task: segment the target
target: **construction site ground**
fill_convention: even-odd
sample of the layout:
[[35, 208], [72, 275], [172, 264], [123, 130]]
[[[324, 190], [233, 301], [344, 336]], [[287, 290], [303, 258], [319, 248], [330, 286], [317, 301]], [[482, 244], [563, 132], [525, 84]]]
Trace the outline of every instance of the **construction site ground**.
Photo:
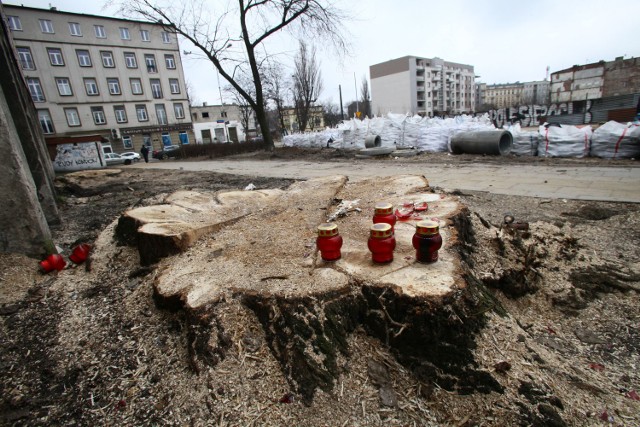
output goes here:
[[[592, 168], [637, 171], [636, 160], [560, 159], [436, 155], [411, 157], [402, 164], [422, 165], [431, 187], [420, 190], [465, 207], [446, 226], [460, 235], [455, 250], [465, 284], [442, 300], [416, 303], [370, 275], [348, 274], [344, 292], [329, 291], [305, 299], [292, 290], [267, 298], [262, 292], [230, 292], [203, 305], [179, 303], [159, 293], [163, 275], [177, 274], [181, 265], [192, 267], [206, 254], [212, 267], [232, 253], [259, 269], [265, 287], [293, 276], [293, 271], [268, 273], [276, 253], [256, 235], [234, 244], [230, 232], [252, 233], [239, 221], [199, 239], [183, 252], [143, 266], [137, 245], [117, 238], [118, 221], [126, 210], [163, 204], [174, 191], [187, 190], [205, 194], [242, 190], [252, 183], [256, 191], [276, 189], [296, 201], [294, 206], [281, 206], [256, 216], [256, 220], [291, 216], [293, 224], [305, 223], [293, 214], [307, 215], [303, 186], [293, 178], [273, 177], [274, 161], [330, 162], [345, 165], [341, 175], [349, 176], [353, 167], [375, 163], [374, 170], [392, 166], [397, 159], [359, 160], [335, 150], [277, 149], [275, 153], [255, 153], [221, 161], [263, 163], [264, 175], [257, 168], [249, 175], [192, 170], [201, 162], [162, 163], [156, 162], [94, 174], [60, 176], [56, 179], [62, 223], [52, 228], [54, 240], [66, 256], [81, 241], [98, 247], [88, 263], [45, 275], [38, 271], [38, 260], [15, 254], [1, 254], [0, 289], [0, 425], [168, 425], [185, 426], [288, 425], [315, 426], [434, 425], [478, 426], [529, 425], [640, 425], [640, 310], [640, 204], [573, 198], [569, 195], [534, 197], [435, 185], [428, 172], [447, 167], [481, 168], [544, 165], [563, 171]], [[281, 250], [294, 258], [299, 247], [300, 266], [315, 256], [311, 238]], [[222, 288], [224, 274], [252, 277], [253, 272], [221, 267], [206, 274]], [[358, 218], [371, 216], [367, 209], [348, 213], [346, 227]], [[376, 198], [395, 195], [372, 193], [360, 203], [367, 208]], [[325, 366], [310, 376], [299, 366]], [[508, 212], [520, 226], [506, 226], [503, 219]], [[350, 182], [375, 179], [361, 174]], [[329, 200], [326, 213], [339, 205]], [[353, 186], [343, 193], [354, 199]]]

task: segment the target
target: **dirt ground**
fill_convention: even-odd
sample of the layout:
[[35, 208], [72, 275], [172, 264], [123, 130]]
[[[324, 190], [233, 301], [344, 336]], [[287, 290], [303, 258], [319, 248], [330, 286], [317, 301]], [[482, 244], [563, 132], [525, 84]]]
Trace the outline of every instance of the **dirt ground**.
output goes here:
[[[469, 209], [473, 232], [468, 239], [469, 282], [484, 301], [476, 315], [481, 327], [469, 333], [474, 367], [490, 376], [496, 386], [459, 392], [442, 380], [430, 382], [398, 354], [360, 327], [348, 337], [348, 352], [339, 356], [340, 375], [332, 391], [317, 391], [312, 404], [305, 404], [265, 342], [265, 333], [251, 312], [239, 302], [227, 304], [219, 315], [244, 327], [230, 335], [226, 356], [211, 366], [193, 367], [190, 319], [184, 313], [156, 307], [152, 285], [158, 266], [141, 267], [136, 249], [116, 243], [112, 238], [117, 217], [128, 208], [160, 203], [167, 194], [179, 189], [206, 191], [241, 189], [252, 183], [258, 188], [286, 188], [292, 181], [208, 173], [125, 169], [108, 177], [80, 183], [57, 177], [62, 224], [52, 229], [55, 243], [66, 252], [80, 242], [111, 241], [106, 268], [88, 285], [78, 285], [92, 263], [46, 275], [38, 273], [37, 260], [14, 254], [1, 254], [0, 289], [0, 425], [175, 425], [179, 426], [240, 425], [361, 426], [384, 425], [428, 425], [485, 426], [640, 425], [640, 298], [640, 205], [506, 196], [479, 192], [456, 193]], [[570, 166], [614, 164], [637, 167], [637, 162], [588, 159], [530, 159], [439, 155], [412, 157], [411, 162], [541, 162]], [[339, 160], [351, 155], [330, 150], [278, 149], [275, 153], [247, 153], [248, 158], [305, 158]], [[522, 229], [504, 226], [505, 213], [511, 214]], [[438, 379], [450, 374], [439, 372]]]

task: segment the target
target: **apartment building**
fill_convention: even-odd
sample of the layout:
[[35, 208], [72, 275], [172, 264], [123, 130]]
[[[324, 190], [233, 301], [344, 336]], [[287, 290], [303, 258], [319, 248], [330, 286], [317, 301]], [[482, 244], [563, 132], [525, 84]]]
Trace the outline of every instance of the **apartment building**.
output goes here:
[[192, 106], [191, 111], [196, 143], [229, 142], [237, 142], [246, 141], [249, 137], [257, 135], [257, 125], [254, 113], [250, 107], [240, 106], [236, 104], [210, 105], [204, 102], [202, 106]]
[[416, 114], [424, 116], [451, 115], [475, 112], [475, 75], [473, 66], [446, 61], [440, 58], [425, 58], [413, 56], [406, 56], [370, 66], [370, 74], [372, 98], [372, 113], [377, 115], [391, 112]]
[[175, 34], [155, 23], [65, 12], [52, 9], [42, 9], [3, 4], [2, 6], [13, 39], [16, 55], [21, 65], [23, 76], [36, 107], [40, 124], [47, 139], [98, 134], [110, 142], [112, 150], [116, 152], [139, 150], [143, 144], [153, 148], [180, 143], [187, 144], [194, 138], [177, 38]]
[[549, 102], [549, 93], [550, 83], [547, 79], [542, 81], [521, 82], [496, 84], [489, 85], [484, 83], [477, 83], [476, 105], [478, 106], [478, 111], [483, 111], [489, 109], [495, 109], [506, 108], [524, 105], [547, 105]]
[[551, 73], [551, 102], [555, 103], [575, 101], [583, 101], [616, 96], [632, 95], [640, 93], [640, 58], [628, 58], [618, 57], [611, 61], [602, 60], [595, 63], [576, 65], [570, 68]]
[[[324, 117], [324, 106], [316, 105], [309, 108], [309, 115], [305, 131], [308, 132], [323, 130], [325, 128]], [[282, 109], [282, 116], [285, 130], [290, 133], [300, 132], [300, 127], [296, 113], [295, 108], [290, 107]]]

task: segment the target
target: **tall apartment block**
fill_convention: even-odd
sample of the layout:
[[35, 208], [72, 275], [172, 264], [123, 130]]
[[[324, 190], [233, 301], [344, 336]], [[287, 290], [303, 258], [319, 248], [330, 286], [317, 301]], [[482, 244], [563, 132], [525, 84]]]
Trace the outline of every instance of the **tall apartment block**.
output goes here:
[[23, 75], [37, 110], [38, 118], [46, 137], [65, 137], [100, 135], [110, 142], [113, 151], [139, 150], [142, 145], [156, 147], [193, 141], [192, 125], [178, 43], [176, 35], [155, 23], [65, 12], [54, 9], [42, 9], [3, 4], [2, 7], [12, 35], [16, 55], [21, 65]]
[[372, 110], [373, 114], [398, 113], [408, 113], [426, 116], [451, 115], [474, 112], [475, 108], [475, 75], [473, 66], [451, 62], [438, 58], [425, 58], [413, 56], [406, 56], [370, 66], [370, 74], [372, 98]]

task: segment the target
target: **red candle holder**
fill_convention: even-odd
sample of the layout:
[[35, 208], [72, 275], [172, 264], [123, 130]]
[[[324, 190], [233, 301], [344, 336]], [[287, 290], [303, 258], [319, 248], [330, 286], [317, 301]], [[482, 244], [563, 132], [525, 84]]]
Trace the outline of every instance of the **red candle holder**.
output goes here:
[[396, 216], [393, 212], [393, 206], [391, 203], [381, 202], [374, 206], [373, 224], [382, 223], [386, 223], [390, 225], [392, 229], [395, 225], [397, 220]]
[[442, 246], [442, 238], [439, 232], [439, 226], [437, 222], [431, 221], [421, 221], [416, 224], [416, 231], [412, 239], [412, 244], [416, 251], [416, 261], [424, 263], [430, 263], [438, 261], [438, 251]]
[[90, 244], [84, 243], [75, 247], [72, 253], [69, 257], [70, 260], [76, 264], [80, 264], [86, 260], [92, 248]]
[[339, 235], [337, 225], [332, 223], [326, 223], [318, 225], [317, 230], [318, 235], [316, 242], [317, 247], [321, 254], [322, 259], [325, 261], [335, 261], [341, 258], [341, 249], [343, 242], [342, 236]]
[[393, 261], [393, 252], [396, 246], [396, 242], [393, 229], [388, 223], [378, 223], [371, 226], [370, 231], [370, 236], [368, 240], [368, 247], [372, 254], [372, 261], [376, 263], [388, 263]]
[[61, 271], [66, 266], [66, 262], [62, 256], [58, 254], [51, 254], [44, 260], [38, 263], [40, 268], [43, 273], [48, 273], [54, 270]]

